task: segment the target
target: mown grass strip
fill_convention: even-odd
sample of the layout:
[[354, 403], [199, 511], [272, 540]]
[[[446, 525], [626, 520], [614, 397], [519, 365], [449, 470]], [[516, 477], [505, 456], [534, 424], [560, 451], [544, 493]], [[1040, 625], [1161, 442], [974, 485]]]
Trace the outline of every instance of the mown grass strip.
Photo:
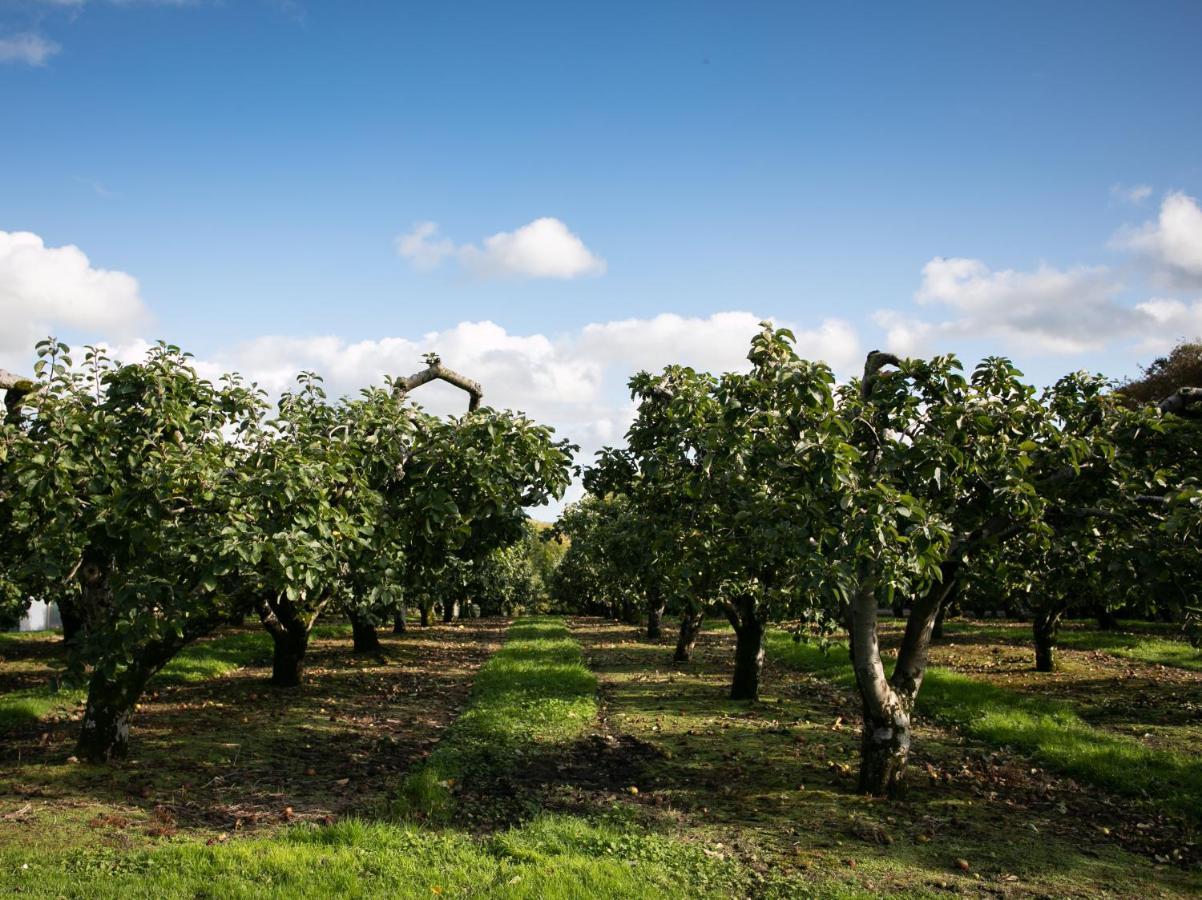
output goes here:
[[[1202, 816], [1202, 759], [1179, 752], [1150, 748], [1129, 737], [1110, 733], [1085, 723], [1067, 702], [1019, 693], [967, 675], [933, 667], [927, 671], [918, 705], [919, 713], [957, 726], [964, 732], [992, 744], [1011, 747], [1028, 754], [1048, 766], [1073, 777], [1123, 795], [1150, 797], [1195, 817]], [[790, 634], [776, 630], [767, 636], [768, 651], [774, 659], [795, 669], [818, 674], [853, 690], [854, 676], [845, 645], [834, 645], [827, 653], [814, 644], [795, 643]]]
[[478, 672], [467, 709], [456, 720], [425, 764], [406, 779], [392, 812], [402, 816], [415, 815], [430, 820], [445, 820], [453, 808], [453, 786], [467, 778], [499, 774], [520, 765], [520, 754], [535, 746], [565, 744], [581, 736], [593, 725], [597, 714], [597, 679], [585, 666], [580, 648], [561, 619], [542, 617], [519, 621], [510, 627], [505, 643]]

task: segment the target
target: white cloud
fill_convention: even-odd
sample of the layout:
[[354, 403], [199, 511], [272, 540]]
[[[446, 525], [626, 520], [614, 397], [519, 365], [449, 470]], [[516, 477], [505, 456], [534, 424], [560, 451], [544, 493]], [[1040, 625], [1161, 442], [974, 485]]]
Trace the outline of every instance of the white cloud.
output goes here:
[[1058, 354], [1075, 354], [1101, 350], [1117, 342], [1135, 343], [1140, 348], [1162, 349], [1181, 338], [1202, 334], [1202, 301], [1188, 303], [1175, 299], [1154, 299], [1128, 306], [1117, 299], [1122, 289], [1108, 268], [1081, 266], [1063, 269], [1042, 265], [1033, 271], [992, 270], [981, 260], [958, 258], [934, 258], [924, 266], [922, 282], [914, 297], [920, 307], [944, 309], [952, 314], [941, 318], [923, 318], [907, 310], [887, 309], [876, 312], [873, 321], [886, 331], [886, 347], [902, 355], [920, 355], [953, 348], [963, 340], [1001, 340], [1010, 352]]
[[1136, 309], [1150, 320], [1140, 349], [1155, 352], [1165, 352], [1181, 340], [1197, 340], [1202, 338], [1202, 300], [1187, 302], [1176, 299], [1153, 298], [1136, 305]]
[[395, 241], [397, 253], [403, 258], [408, 259], [416, 269], [426, 271], [437, 267], [446, 258], [456, 253], [456, 246], [450, 239], [438, 237], [439, 227], [434, 221], [418, 222], [411, 231], [406, 234], [397, 237]]
[[510, 232], [500, 232], [484, 239], [482, 247], [469, 244], [458, 246], [451, 240], [440, 236], [437, 224], [429, 221], [416, 224], [412, 230], [396, 239], [396, 252], [420, 270], [431, 270], [453, 256], [466, 268], [483, 277], [506, 277], [568, 279], [605, 273], [607, 263], [588, 249], [580, 238], [558, 219], [544, 216]]
[[1157, 218], [1135, 228], [1126, 228], [1119, 231], [1112, 240], [1112, 247], [1133, 250], [1154, 266], [1154, 273], [1163, 283], [1189, 288], [1202, 286], [1202, 211], [1196, 199], [1180, 191], [1165, 195]]
[[[673, 314], [662, 314], [650, 319], [629, 319], [587, 325], [582, 332], [577, 350], [584, 356], [621, 364], [631, 371], [642, 369], [654, 370], [673, 362], [715, 372], [745, 369], [751, 337], [757, 332], [763, 317], [741, 311], [717, 313], [706, 318], [684, 317]], [[858, 361], [859, 343], [855, 330], [844, 320], [827, 319], [816, 329], [793, 328], [797, 351], [801, 357], [826, 360], [837, 372], [850, 371]]]
[[34, 33], [23, 33], [0, 39], [0, 63], [20, 63], [41, 67], [51, 57], [61, 51], [60, 44]]
[[982, 260], [936, 257], [923, 266], [921, 286], [914, 296], [920, 306], [948, 308], [957, 314], [954, 318], [928, 323], [889, 310], [877, 315], [877, 322], [887, 328], [898, 349], [913, 351], [934, 337], [998, 337], [1012, 344], [1051, 353], [1075, 353], [1098, 348], [1134, 325], [1139, 315], [1114, 299], [1120, 288], [1106, 268], [1081, 266], [1063, 269], [1041, 264], [1035, 271], [991, 270]]
[[470, 246], [461, 249], [461, 256], [466, 264], [481, 274], [533, 278], [571, 279], [582, 276], [604, 274], [607, 262], [592, 253], [577, 235], [573, 234], [561, 220], [544, 216], [511, 232], [501, 232], [485, 239], [482, 251]]
[[1110, 187], [1111, 196], [1114, 201], [1138, 206], [1143, 204], [1153, 194], [1153, 188], [1147, 184], [1129, 185], [1117, 183]]
[[50, 332], [63, 327], [109, 334], [125, 332], [139, 324], [145, 315], [137, 280], [125, 273], [93, 267], [85, 254], [76, 246], [48, 247], [38, 235], [26, 232], [0, 232], [0, 320], [4, 326], [0, 331], [0, 357], [8, 359], [10, 369], [26, 366], [33, 342]]

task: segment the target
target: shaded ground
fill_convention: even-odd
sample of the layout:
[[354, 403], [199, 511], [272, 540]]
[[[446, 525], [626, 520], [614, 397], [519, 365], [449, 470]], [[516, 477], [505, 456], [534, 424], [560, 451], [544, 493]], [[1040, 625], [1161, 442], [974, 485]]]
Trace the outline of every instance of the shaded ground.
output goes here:
[[[1055, 673], [1036, 673], [1029, 624], [958, 620], [948, 623], [945, 638], [932, 645], [931, 662], [1017, 691], [1071, 702], [1083, 720], [1093, 725], [1143, 740], [1148, 746], [1196, 754], [1202, 738], [1202, 671], [1119, 655], [1100, 647], [1112, 646], [1121, 652], [1129, 652], [1145, 634], [1131, 626], [1120, 632], [1101, 632], [1084, 627], [1083, 623], [1070, 623], [1063, 629]], [[887, 621], [883, 628], [883, 645], [892, 648], [900, 641], [902, 625]], [[1160, 639], [1159, 644], [1185, 645]]]
[[[130, 760], [110, 767], [91, 767], [68, 762], [78, 727], [78, 710], [5, 733], [0, 768], [0, 846], [54, 847], [103, 843], [127, 848], [177, 834], [219, 842], [234, 831], [248, 831], [298, 821], [332, 821], [352, 809], [364, 810], [393, 790], [403, 773], [426, 755], [467, 698], [474, 672], [496, 646], [505, 624], [498, 620], [478, 620], [395, 636], [382, 633], [383, 656], [354, 656], [347, 628], [322, 629], [311, 644], [307, 683], [299, 689], [281, 690], [269, 686], [269, 642], [264, 634], [261, 663], [200, 683], [166, 685], [148, 693], [134, 720]], [[6, 685], [43, 680], [55, 655], [52, 643], [35, 642], [2, 665]]]
[[641, 765], [630, 768], [630, 786], [579, 784], [576, 803], [600, 808], [617, 803], [638, 807], [649, 827], [670, 830], [768, 877], [810, 878], [816, 886], [877, 893], [924, 895], [953, 891], [996, 896], [1191, 896], [1202, 890], [1202, 880], [1175, 864], [1160, 864], [1191, 838], [1141, 809], [1050, 774], [1024, 760], [930, 725], [918, 729], [909, 797], [901, 804], [877, 801], [854, 794], [858, 723], [856, 703], [850, 693], [813, 676], [767, 663], [762, 702], [751, 704], [726, 701], [734, 636], [720, 631], [704, 633], [692, 664], [673, 665], [668, 642], [650, 643], [629, 626], [578, 618], [573, 628], [601, 682], [603, 737], [651, 744], [656, 755], [640, 754]]

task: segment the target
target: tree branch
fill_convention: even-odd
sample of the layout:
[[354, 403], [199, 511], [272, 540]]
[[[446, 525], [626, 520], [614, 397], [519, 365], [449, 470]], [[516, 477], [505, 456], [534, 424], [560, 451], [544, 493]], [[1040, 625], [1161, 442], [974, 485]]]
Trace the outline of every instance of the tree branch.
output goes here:
[[861, 387], [861, 397], [865, 400], [869, 400], [873, 388], [880, 375], [880, 371], [885, 365], [901, 366], [901, 359], [896, 355], [876, 350], [869, 353], [866, 358]]
[[394, 396], [401, 399], [414, 389], [434, 380], [441, 380], [461, 389], [469, 394], [468, 412], [472, 412], [478, 408], [483, 397], [483, 391], [480, 384], [442, 365], [437, 356], [432, 354], [427, 357], [430, 364], [427, 368], [403, 379], [398, 379], [394, 384]]
[[1202, 418], [1202, 388], [1196, 387], [1180, 387], [1172, 394], [1161, 401], [1157, 406], [1162, 412], [1175, 414], [1185, 418]]

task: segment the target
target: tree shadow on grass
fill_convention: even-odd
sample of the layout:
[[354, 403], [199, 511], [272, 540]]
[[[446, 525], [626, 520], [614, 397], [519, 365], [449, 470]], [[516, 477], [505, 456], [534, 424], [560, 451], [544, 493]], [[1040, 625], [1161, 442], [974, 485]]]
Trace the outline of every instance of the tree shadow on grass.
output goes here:
[[[54, 818], [61, 826], [57, 845], [95, 842], [97, 829], [143, 840], [176, 832], [242, 829], [340, 817], [386, 795], [409, 768], [423, 759], [466, 701], [474, 673], [499, 640], [503, 623], [480, 619], [471, 625], [400, 636], [382, 635], [384, 660], [354, 656], [347, 637], [318, 637], [311, 646], [306, 683], [297, 689], [272, 689], [262, 667], [244, 668], [217, 679], [194, 682], [179, 680], [152, 686], [133, 722], [130, 760], [100, 767], [67, 763], [78, 729], [78, 721], [39, 722], [7, 736], [16, 752], [0, 767], [0, 805], [31, 809], [30, 816]], [[0, 822], [0, 843], [25, 840], [19, 831], [27, 822]]]
[[1131, 810], [1016, 758], [932, 725], [920, 728], [910, 770], [910, 789], [904, 801], [886, 802], [857, 795], [855, 785], [859, 733], [854, 695], [819, 678], [771, 664], [765, 670], [762, 703], [733, 703], [725, 697], [733, 656], [732, 638], [725, 634], [706, 635], [687, 671], [676, 670], [604, 623], [580, 623], [576, 631], [592, 667], [605, 674], [602, 688], [610, 727], [616, 734], [650, 742], [662, 755], [648, 762], [638, 796], [623, 799], [676, 828], [686, 826], [726, 834], [734, 844], [753, 834], [747, 852], [774, 855], [781, 866], [795, 865], [798, 853], [810, 860], [852, 854], [867, 871], [909, 871], [913, 877], [955, 881], [954, 859], [965, 858], [988, 879], [1016, 878], [1047, 892], [1083, 895], [1122, 884], [1135, 891], [1148, 863], [1123, 851], [1128, 846], [1146, 856], [1165, 855], [1189, 844], [1188, 835], [1170, 826], [1150, 842], [1137, 824], [1163, 818]]

